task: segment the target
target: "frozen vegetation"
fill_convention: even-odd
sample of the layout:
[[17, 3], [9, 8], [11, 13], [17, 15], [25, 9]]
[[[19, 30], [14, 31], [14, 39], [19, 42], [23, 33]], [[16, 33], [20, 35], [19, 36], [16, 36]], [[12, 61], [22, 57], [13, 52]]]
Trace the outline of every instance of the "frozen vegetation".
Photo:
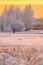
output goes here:
[[43, 65], [43, 53], [39, 52], [41, 51], [35, 48], [36, 47], [32, 47], [20, 46], [17, 46], [13, 47], [0, 47], [0, 65], [32, 65], [30, 64], [35, 65]]

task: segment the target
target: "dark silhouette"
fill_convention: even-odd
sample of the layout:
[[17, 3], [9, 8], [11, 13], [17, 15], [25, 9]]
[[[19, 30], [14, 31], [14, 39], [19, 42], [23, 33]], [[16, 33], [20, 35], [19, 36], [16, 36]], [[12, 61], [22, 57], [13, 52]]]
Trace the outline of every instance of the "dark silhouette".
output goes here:
[[15, 33], [15, 27], [13, 30], [13, 33]]

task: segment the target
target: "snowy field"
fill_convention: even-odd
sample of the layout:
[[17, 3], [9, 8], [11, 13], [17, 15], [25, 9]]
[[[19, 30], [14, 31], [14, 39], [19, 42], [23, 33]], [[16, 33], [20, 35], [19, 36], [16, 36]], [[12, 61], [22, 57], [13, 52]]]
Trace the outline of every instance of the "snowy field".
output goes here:
[[33, 31], [35, 32], [30, 31], [32, 32], [28, 31], [30, 32], [17, 32], [15, 33], [3, 32], [0, 33], [0, 65], [43, 65], [43, 32], [41, 31], [37, 32], [39, 31]]
[[6, 45], [7, 46], [12, 46], [19, 45], [23, 45], [36, 46], [43, 46], [43, 31], [37, 31], [39, 30], [36, 31], [32, 30], [34, 31], [24, 32], [18, 32], [14, 33], [6, 32], [3, 33], [2, 31], [0, 34], [0, 47], [2, 44], [2, 46]]

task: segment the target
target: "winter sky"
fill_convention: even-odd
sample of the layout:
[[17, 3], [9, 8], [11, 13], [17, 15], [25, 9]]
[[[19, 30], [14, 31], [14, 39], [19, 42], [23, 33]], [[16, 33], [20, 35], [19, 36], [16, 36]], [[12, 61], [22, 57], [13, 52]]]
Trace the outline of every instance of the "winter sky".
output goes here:
[[13, 4], [11, 3], [22, 4], [30, 4], [28, 3], [35, 4], [43, 4], [43, 0], [0, 0], [0, 4], [1, 3], [7, 4], [5, 3], [9, 4], [7, 3]]
[[[3, 10], [5, 6], [5, 5], [10, 6], [7, 4], [13, 4], [16, 5], [14, 4], [21, 5], [23, 5], [32, 4], [32, 8], [34, 11], [34, 16], [37, 17], [42, 17], [43, 15], [43, 0], [0, 0], [0, 15]], [[22, 7], [23, 7], [24, 6], [22, 6]]]

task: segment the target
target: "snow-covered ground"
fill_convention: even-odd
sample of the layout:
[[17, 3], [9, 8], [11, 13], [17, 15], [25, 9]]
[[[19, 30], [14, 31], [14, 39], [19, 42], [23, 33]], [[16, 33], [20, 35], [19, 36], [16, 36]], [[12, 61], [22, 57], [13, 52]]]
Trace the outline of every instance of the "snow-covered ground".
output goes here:
[[[41, 31], [37, 32], [39, 31], [34, 32], [36, 31], [32, 32], [33, 31], [29, 32], [31, 31], [27, 32], [18, 32], [14, 33], [10, 32], [12, 33], [8, 32], [1, 32], [0, 35], [0, 65], [43, 65], [43, 32]], [[41, 33], [42, 33], [42, 34], [41, 35]]]
[[[38, 46], [42, 46], [43, 44], [43, 32], [39, 31], [40, 32], [36, 31], [36, 34], [34, 30], [34, 32], [32, 31], [33, 32], [28, 31], [30, 32], [18, 32], [14, 33], [6, 32], [2, 33], [1, 31], [0, 36], [0, 45], [7, 45], [5, 46], [9, 45], [7, 46], [13, 46], [17, 44], [18, 45], [26, 45], [35, 46], [33, 45]], [[33, 33], [34, 33], [34, 34], [33, 35]], [[42, 33], [42, 34], [41, 35], [41, 33]]]

